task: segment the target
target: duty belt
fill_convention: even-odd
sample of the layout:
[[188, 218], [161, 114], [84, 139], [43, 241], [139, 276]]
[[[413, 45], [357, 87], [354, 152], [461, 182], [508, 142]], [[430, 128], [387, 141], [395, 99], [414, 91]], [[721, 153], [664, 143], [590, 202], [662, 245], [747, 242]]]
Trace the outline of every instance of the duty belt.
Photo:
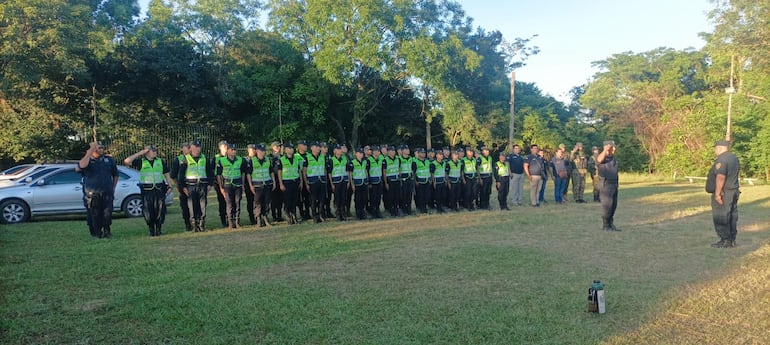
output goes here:
[[362, 186], [366, 184], [366, 180], [364, 179], [353, 179], [353, 184], [356, 186]]
[[239, 187], [243, 185], [243, 183], [242, 179], [238, 178], [240, 179], [230, 179], [224, 180], [224, 184], [227, 185], [231, 185], [237, 187]]
[[186, 179], [186, 184], [194, 185], [203, 184], [208, 184], [208, 179]]
[[394, 182], [399, 180], [399, 175], [388, 175], [387, 177], [388, 181]]
[[381, 181], [381, 177], [377, 176], [379, 177], [370, 177], [369, 179], [369, 183], [371, 184], [375, 184], [375, 185], [380, 183]]
[[346, 182], [344, 176], [340, 176], [336, 177], [332, 176], [332, 183], [337, 183]]
[[450, 184], [451, 183], [457, 183], [461, 182], [461, 178], [459, 177], [449, 177]]
[[443, 177], [435, 177], [435, 183], [438, 184], [443, 184], [445, 182], [445, 178]]
[[464, 174], [466, 178], [472, 179], [476, 179], [477, 177], [477, 175], [475, 174]]
[[412, 174], [407, 173], [403, 173], [399, 175], [399, 178], [403, 181], [412, 179]]
[[139, 189], [146, 191], [150, 191], [156, 189], [160, 190], [164, 190], [165, 188], [164, 189], [165, 184], [161, 183], [155, 184], [144, 184], [140, 183], [137, 185], [141, 188]]
[[429, 178], [419, 178], [418, 176], [417, 181], [420, 184], [427, 184], [429, 180]]
[[489, 174], [481, 173], [480, 176], [482, 178], [490, 178], [491, 176], [491, 174]]
[[253, 180], [252, 180], [252, 184], [256, 187], [271, 186], [272, 184], [272, 180], [263, 181]]
[[326, 179], [320, 176], [309, 176], [307, 177], [309, 185], [310, 184], [314, 184], [319, 182], [324, 184], [326, 183]]

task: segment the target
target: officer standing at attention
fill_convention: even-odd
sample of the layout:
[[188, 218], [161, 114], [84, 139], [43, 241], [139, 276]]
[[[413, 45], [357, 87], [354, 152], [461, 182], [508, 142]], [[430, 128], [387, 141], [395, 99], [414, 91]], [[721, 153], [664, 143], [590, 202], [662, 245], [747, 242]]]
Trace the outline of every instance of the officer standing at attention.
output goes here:
[[600, 199], [603, 210], [602, 221], [603, 219], [603, 230], [608, 231], [622, 231], [614, 225], [614, 215], [617, 207], [618, 189], [618, 164], [615, 158], [616, 148], [614, 141], [605, 141], [603, 150], [597, 158], [597, 167], [599, 178]]
[[165, 197], [167, 193], [171, 193], [170, 168], [162, 159], [157, 158], [157, 148], [152, 145], [146, 147], [142, 150], [126, 158], [123, 163], [131, 166], [135, 169], [140, 171], [140, 182], [138, 185], [142, 196], [143, 204], [142, 212], [149, 229], [149, 237], [160, 236], [162, 233], [161, 229], [165, 219], [166, 211]]
[[573, 170], [574, 170], [574, 165], [570, 158], [570, 154], [566, 150], [566, 144], [560, 144], [558, 151], [562, 151], [562, 156], [565, 162], [566, 172], [567, 170], [567, 176], [563, 184], [562, 193], [562, 199], [561, 197], [562, 202], [567, 202], [567, 196]]
[[287, 217], [289, 225], [300, 224], [296, 214], [296, 210], [299, 199], [299, 189], [301, 185], [301, 162], [303, 161], [294, 154], [294, 146], [290, 143], [286, 143], [284, 147], [285, 154], [281, 157], [280, 162], [276, 167], [279, 184], [282, 192], [284, 204], [284, 210]]
[[192, 231], [193, 228], [190, 222], [190, 212], [187, 195], [183, 191], [181, 185], [178, 179], [179, 175], [179, 165], [185, 160], [185, 156], [190, 153], [190, 144], [187, 142], [181, 144], [182, 153], [173, 160], [170, 169], [170, 175], [177, 188], [179, 197], [179, 201], [182, 213], [183, 220], [185, 224], [185, 231]]
[[447, 190], [448, 186], [447, 179], [447, 175], [449, 171], [449, 167], [447, 163], [444, 159], [444, 151], [436, 151], [436, 158], [433, 164], [433, 179], [432, 184], [433, 190], [433, 194], [435, 198], [435, 203], [438, 213], [445, 213], [444, 207], [448, 205], [447, 198]]
[[396, 156], [396, 146], [389, 146], [387, 155], [383, 162], [384, 185], [385, 189], [385, 207], [389, 212], [391, 216], [396, 217], [398, 216], [398, 208], [400, 204], [401, 184], [399, 173], [400, 175], [400, 158]]
[[521, 197], [523, 189], [524, 179], [524, 158], [521, 154], [521, 149], [519, 145], [513, 145], [513, 152], [506, 157], [511, 171], [511, 180], [510, 180], [512, 196], [512, 203], [517, 206], [521, 206], [522, 204]]
[[[219, 214], [222, 226], [223, 227], [228, 227], [227, 212], [227, 202], [225, 197], [222, 193], [223, 189], [222, 187], [218, 185], [218, 180], [214, 177], [214, 187], [217, 197], [219, 210]], [[218, 152], [215, 156], [215, 166], [218, 165], [220, 160], [225, 158], [227, 154], [228, 146], [228, 142], [223, 140], [218, 143]]]
[[565, 186], [569, 178], [569, 161], [564, 156], [564, 150], [557, 150], [550, 163], [550, 167], [552, 168], [552, 174], [554, 182], [554, 193], [555, 203], [560, 204], [564, 204], [564, 196], [563, 192], [566, 188]]
[[369, 198], [368, 211], [371, 215], [373, 217], [378, 219], [382, 217], [380, 210], [380, 206], [382, 198], [383, 192], [384, 157], [381, 153], [380, 147], [375, 145], [372, 149], [372, 155], [369, 159]]
[[[300, 214], [303, 220], [307, 220], [312, 219], [310, 215], [310, 200], [309, 189], [304, 184], [304, 180], [302, 180], [300, 188], [300, 192], [298, 205], [300, 212]], [[297, 151], [295, 155], [300, 161], [300, 167], [304, 167], [306, 159], [308, 152], [307, 141], [303, 140], [299, 140], [297, 144]]]
[[449, 183], [447, 184], [448, 198], [448, 208], [456, 212], [459, 211], [459, 200], [463, 185], [463, 164], [459, 157], [465, 152], [461, 149], [457, 149], [452, 154], [451, 160], [447, 162], [447, 174]]
[[303, 177], [305, 188], [309, 197], [310, 209], [314, 223], [319, 223], [324, 221], [323, 206], [326, 197], [327, 181], [327, 160], [325, 155], [321, 153], [321, 147], [319, 142], [313, 142], [311, 145], [311, 152], [306, 155], [303, 170]]
[[417, 169], [414, 163], [414, 158], [410, 156], [410, 148], [406, 145], [402, 145], [401, 154], [399, 158], [399, 164], [401, 185], [400, 204], [399, 206], [403, 215], [411, 215], [413, 211], [411, 207], [415, 189], [414, 171]]
[[[326, 189], [322, 203], [322, 210], [323, 218], [330, 219], [335, 218], [331, 211], [331, 200], [333, 195], [332, 188], [332, 184], [327, 178]], [[328, 145], [325, 141], [320, 144], [321, 148], [321, 154], [326, 158], [327, 166], [331, 156], [328, 151], [329, 150]], [[327, 177], [329, 172], [327, 170]]]
[[[348, 218], [352, 217], [351, 209], [352, 203], [352, 198], [354, 194], [352, 190], [352, 180], [349, 180], [348, 189], [346, 195], [345, 207], [346, 217]], [[351, 165], [354, 158], [349, 152], [348, 148], [346, 144], [342, 144], [341, 148], [342, 152], [342, 155], [346, 157], [348, 161]]]
[[[256, 225], [257, 223], [254, 213], [254, 195], [250, 186], [248, 182], [249, 179], [247, 175], [246, 181], [243, 188], [247, 203], [247, 211], [249, 216], [249, 220], [251, 225]], [[244, 159], [243, 163], [246, 167], [247, 173], [249, 175], [253, 172], [253, 168], [252, 163], [256, 155], [256, 145], [252, 144], [247, 144], [247, 155]]]
[[355, 152], [355, 157], [352, 161], [353, 168], [352, 175], [352, 182], [351, 186], [355, 199], [356, 218], [359, 220], [366, 220], [366, 208], [368, 204], [368, 173], [370, 168], [369, 161], [365, 156], [365, 148], [358, 148]]
[[466, 147], [466, 157], [462, 159], [463, 164], [464, 186], [463, 196], [464, 206], [468, 211], [474, 211], [474, 202], [477, 198], [479, 185], [482, 183], [478, 173], [479, 162], [474, 156], [474, 150], [470, 147]]
[[432, 187], [431, 183], [432, 173], [435, 168], [431, 162], [426, 159], [426, 154], [425, 149], [419, 148], [415, 150], [417, 159], [414, 162], [415, 169], [414, 170], [416, 181], [415, 190], [416, 188], [415, 200], [416, 207], [419, 212], [426, 215], [429, 211], [427, 209], [430, 197], [430, 190]]
[[277, 185], [274, 168], [272, 161], [266, 154], [264, 145], [255, 145], [251, 144], [255, 152], [255, 156], [251, 157], [247, 169], [249, 188], [254, 196], [253, 213], [259, 227], [270, 226], [268, 219], [268, 211], [270, 208], [271, 199], [273, 190], [277, 189]]
[[[543, 204], [546, 203], [545, 194], [547, 186], [547, 182], [549, 178], [549, 168], [548, 170], [549, 164], [549, 157], [552, 157], [551, 153], [544, 150], [538, 151], [538, 155], [543, 165], [544, 169], [542, 169], [541, 175], [542, 181], [538, 199], [539, 204]], [[546, 157], [546, 152], [548, 154]]]
[[583, 150], [583, 143], [577, 142], [571, 153], [571, 160], [574, 167], [572, 174], [572, 188], [574, 201], [577, 203], [585, 203], [584, 196], [584, 192], [586, 181], [586, 175], [588, 172], [588, 160]]
[[190, 153], [185, 156], [185, 161], [180, 165], [178, 178], [182, 186], [184, 192], [188, 198], [188, 207], [191, 212], [191, 223], [195, 232], [206, 232], [205, 225], [207, 200], [208, 186], [213, 182], [215, 174], [214, 175], [215, 160], [206, 158], [201, 152], [201, 145], [200, 141], [192, 141], [190, 149]]
[[729, 141], [723, 140], [715, 142], [714, 149], [716, 158], [709, 172], [706, 187], [706, 191], [712, 194], [711, 200], [712, 214], [714, 226], [717, 234], [720, 238], [720, 241], [710, 245], [715, 248], [730, 248], [734, 247], [737, 233], [737, 222], [738, 218], [737, 209], [737, 203], [740, 195], [739, 184], [739, 180], [740, 166], [738, 158], [733, 153], [729, 151]]
[[334, 156], [327, 161], [328, 180], [331, 181], [332, 189], [334, 196], [334, 202], [336, 210], [337, 221], [344, 221], [347, 219], [346, 204], [348, 189], [352, 175], [353, 166], [345, 155], [342, 154], [342, 146], [338, 144], [334, 149]]
[[[274, 222], [281, 222], [285, 220], [282, 216], [283, 200], [283, 193], [280, 188], [275, 188], [272, 193], [271, 200], [271, 209], [272, 217]], [[270, 157], [272, 166], [276, 169], [280, 165], [283, 152], [283, 148], [281, 142], [274, 141], [271, 146], [272, 151]], [[277, 174], [276, 179], [277, 181]]]
[[248, 170], [243, 158], [236, 155], [237, 151], [235, 144], [229, 143], [225, 157], [219, 159], [216, 168], [216, 174], [219, 188], [226, 201], [226, 205], [227, 225], [233, 229], [240, 228], [240, 208], [243, 191], [243, 181], [247, 178]]
[[509, 189], [509, 185], [511, 178], [510, 168], [505, 152], [499, 152], [499, 158], [494, 167], [493, 172], [496, 183], [496, 189], [498, 193], [498, 197], [499, 205], [501, 210], [510, 210], [507, 204], [507, 200]]
[[490, 209], [490, 198], [492, 189], [493, 177], [493, 167], [495, 163], [494, 158], [490, 156], [490, 151], [488, 147], [484, 146], [481, 149], [481, 157], [479, 157], [479, 173], [481, 182], [479, 194], [479, 206], [481, 209], [488, 210]]
[[542, 175], [545, 168], [543, 161], [538, 154], [539, 150], [538, 145], [532, 144], [530, 147], [530, 154], [523, 163], [524, 169], [530, 183], [530, 200], [531, 206], [535, 207], [540, 206], [539, 200], [539, 196], [542, 185]]
[[593, 202], [600, 202], [599, 184], [597, 172], [598, 172], [597, 167], [597, 159], [600, 152], [598, 147], [593, 146], [592, 151], [592, 156], [588, 163], [588, 170], [590, 174], [592, 179], [593, 197]]
[[105, 147], [99, 142], [93, 142], [79, 162], [76, 170], [82, 174], [83, 178], [84, 203], [87, 209], [89, 222], [89, 229], [92, 237], [99, 238], [112, 238], [111, 228], [113, 204], [115, 188], [119, 177], [116, 163], [113, 158], [104, 154]]

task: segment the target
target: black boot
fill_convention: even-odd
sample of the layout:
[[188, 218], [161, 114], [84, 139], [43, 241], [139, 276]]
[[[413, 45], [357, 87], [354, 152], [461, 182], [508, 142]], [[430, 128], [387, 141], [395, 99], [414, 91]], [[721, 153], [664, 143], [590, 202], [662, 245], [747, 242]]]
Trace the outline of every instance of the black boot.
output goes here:
[[150, 224], [148, 225], [149, 231], [149, 236], [152, 237], [156, 236], [155, 224]]
[[162, 225], [160, 224], [156, 224], [156, 236], [161, 236], [162, 234], [161, 229]]
[[199, 226], [199, 231], [202, 232], [206, 232], [205, 224], [205, 220], [201, 220], [198, 222]]
[[186, 219], [185, 220], [185, 231], [192, 231], [193, 229], [193, 227], [190, 220]]
[[610, 218], [609, 223], [611, 232], [612, 231], [622, 231], [622, 230], [616, 227], [615, 228], [614, 222], [614, 218]]
[[110, 226], [105, 226], [104, 229], [103, 234], [103, 238], [106, 238], [111, 239], [112, 237], [111, 230]]
[[610, 226], [610, 224], [609, 219], [605, 218], [602, 218], [603, 221], [602, 230], [607, 231], [611, 231]]
[[267, 216], [263, 216], [262, 218], [263, 222], [264, 225], [268, 226], [272, 226], [270, 222], [269, 223], [268, 218]]
[[195, 232], [200, 232], [199, 224], [197, 220], [193, 219], [190, 219], [190, 226], [192, 231]]

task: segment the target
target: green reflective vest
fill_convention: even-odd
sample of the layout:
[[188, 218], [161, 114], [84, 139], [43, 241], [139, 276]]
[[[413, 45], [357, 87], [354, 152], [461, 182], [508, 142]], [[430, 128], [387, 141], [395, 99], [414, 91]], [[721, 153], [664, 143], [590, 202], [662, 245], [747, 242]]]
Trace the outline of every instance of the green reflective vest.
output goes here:
[[256, 156], [251, 158], [252, 164], [252, 169], [251, 178], [253, 182], [262, 183], [272, 183], [272, 179], [270, 173], [271, 166], [271, 162], [269, 158], [265, 157], [261, 163]]
[[409, 157], [405, 158], [402, 156], [400, 157], [399, 158], [399, 171], [401, 175], [402, 178], [411, 178], [412, 173], [412, 164], [414, 160], [414, 158], [413, 157]]
[[387, 165], [385, 170], [386, 176], [390, 177], [389, 181], [394, 181], [397, 176], [398, 178], [399, 170], [399, 161], [400, 161], [398, 157], [394, 157], [392, 160], [390, 157], [385, 157], [385, 161]]
[[498, 176], [502, 177], [506, 177], [510, 176], [510, 172], [509, 165], [505, 162], [498, 162], [500, 161], [496, 162]]
[[376, 178], [382, 177], [382, 166], [384, 161], [384, 157], [380, 156], [376, 159], [372, 156], [373, 157], [369, 157], [369, 165], [370, 163], [369, 176], [372, 177], [378, 177]]
[[346, 171], [348, 162], [347, 158], [343, 155], [338, 159], [336, 156], [331, 158], [332, 162], [332, 173], [331, 171], [332, 181], [334, 183], [347, 181], [348, 177], [347, 170]]
[[326, 160], [325, 155], [321, 154], [316, 158], [312, 154], [308, 154], [306, 158], [307, 162], [307, 169], [306, 174], [308, 178], [309, 182], [314, 182], [318, 181], [325, 182], [326, 180]]
[[416, 170], [415, 175], [416, 173], [417, 182], [422, 184], [427, 183], [430, 178], [430, 168], [431, 162], [426, 160], [420, 160], [418, 159], [414, 161], [416, 165]]
[[476, 168], [476, 164], [477, 162], [475, 158], [471, 158], [465, 157], [461, 160], [463, 160], [465, 173], [466, 175], [470, 175], [470, 177], [475, 177], [477, 172]]
[[222, 172], [221, 176], [226, 184], [234, 184], [242, 179], [242, 174], [241, 172], [242, 168], [243, 160], [240, 156], [236, 156], [234, 161], [232, 162], [226, 157], [220, 160], [220, 164], [222, 167]]
[[446, 170], [447, 162], [442, 160], [441, 162], [436, 161], [432, 162], [435, 167], [434, 176], [437, 180], [443, 181], [443, 180], [446, 176]]
[[208, 178], [206, 171], [206, 159], [205, 155], [201, 154], [197, 162], [194, 159], [189, 153], [186, 157], [187, 166], [185, 174], [185, 179], [196, 180], [204, 179]]
[[280, 158], [282, 166], [281, 175], [282, 180], [286, 181], [287, 180], [295, 180], [299, 179], [300, 175], [300, 158], [299, 160], [295, 154], [291, 160], [286, 156], [283, 156]]
[[485, 175], [493, 174], [492, 173], [493, 161], [491, 157], [480, 156], [480, 165], [479, 170], [480, 174]]
[[359, 186], [365, 184], [367, 176], [367, 171], [366, 167], [365, 160], [360, 161], [355, 158], [352, 162], [353, 168], [352, 177], [356, 186]]
[[142, 166], [140, 172], [140, 183], [145, 184], [158, 184], [166, 182], [163, 175], [163, 170], [164, 168], [161, 160], [159, 159], [154, 160], [153, 162], [158, 164], [151, 164], [150, 161], [145, 158], [142, 158]]
[[462, 170], [462, 163], [459, 159], [458, 161], [450, 161], [447, 163], [449, 166], [449, 172], [448, 176], [449, 176], [451, 182], [456, 182], [460, 181], [460, 178], [462, 173], [461, 168]]

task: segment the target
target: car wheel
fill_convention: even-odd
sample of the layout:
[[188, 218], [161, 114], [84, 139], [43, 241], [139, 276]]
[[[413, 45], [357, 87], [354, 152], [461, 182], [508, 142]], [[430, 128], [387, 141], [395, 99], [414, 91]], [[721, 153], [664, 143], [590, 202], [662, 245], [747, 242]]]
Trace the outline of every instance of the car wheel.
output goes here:
[[8, 200], [0, 204], [0, 212], [2, 213], [0, 218], [0, 222], [4, 224], [14, 224], [21, 223], [25, 221], [29, 218], [30, 214], [30, 210], [26, 203], [20, 200], [16, 199], [11, 199], [13, 200]]
[[126, 198], [123, 203], [122, 211], [124, 212], [126, 216], [131, 217], [138, 217], [142, 216], [143, 204], [142, 198], [137, 195], [131, 195]]

